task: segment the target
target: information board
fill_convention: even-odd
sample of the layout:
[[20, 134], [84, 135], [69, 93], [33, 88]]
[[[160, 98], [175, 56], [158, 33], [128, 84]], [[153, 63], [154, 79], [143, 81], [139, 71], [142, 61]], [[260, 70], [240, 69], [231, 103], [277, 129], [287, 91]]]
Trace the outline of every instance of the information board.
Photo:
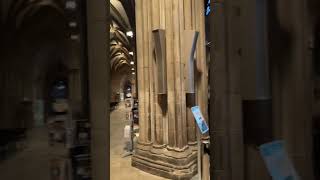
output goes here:
[[208, 132], [209, 129], [207, 123], [206, 123], [204, 118], [202, 114], [199, 106], [194, 106], [196, 107], [192, 107], [191, 110], [195, 118], [197, 124], [202, 134], [206, 134], [204, 133]]
[[284, 142], [284, 141], [279, 140], [281, 141], [274, 141], [270, 143], [264, 144], [259, 147], [260, 151], [260, 153], [262, 156], [264, 160], [268, 170], [273, 179], [274, 180], [299, 180], [300, 178], [298, 177], [294, 168], [285, 149]]

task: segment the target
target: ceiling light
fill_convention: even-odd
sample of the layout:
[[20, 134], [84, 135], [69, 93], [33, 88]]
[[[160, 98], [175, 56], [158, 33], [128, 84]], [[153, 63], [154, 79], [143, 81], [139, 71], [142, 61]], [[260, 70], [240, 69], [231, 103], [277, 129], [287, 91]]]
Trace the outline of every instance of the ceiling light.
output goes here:
[[134, 61], [131, 61], [130, 64], [133, 65], [134, 65]]
[[134, 71], [136, 69], [132, 68], [131, 70]]
[[134, 53], [132, 51], [130, 52], [128, 53], [133, 56]]
[[133, 75], [135, 75], [135, 72], [132, 72]]
[[131, 31], [127, 31], [126, 34], [128, 37], [133, 37], [133, 32]]

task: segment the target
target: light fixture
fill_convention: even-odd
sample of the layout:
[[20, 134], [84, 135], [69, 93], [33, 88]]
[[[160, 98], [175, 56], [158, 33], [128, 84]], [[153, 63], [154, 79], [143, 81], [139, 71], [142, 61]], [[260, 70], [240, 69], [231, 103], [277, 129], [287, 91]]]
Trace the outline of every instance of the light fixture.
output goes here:
[[76, 27], [77, 26], [77, 22], [73, 21], [72, 21], [70, 22], [69, 23], [69, 27]]
[[132, 72], [133, 75], [135, 75], [135, 72]]
[[134, 71], [136, 69], [132, 68], [131, 70]]
[[71, 35], [70, 38], [72, 40], [78, 40], [79, 38], [79, 36], [77, 35]]
[[134, 65], [134, 61], [131, 61], [130, 64], [133, 65]]
[[75, 1], [66, 1], [66, 9], [71, 9], [72, 10], [76, 9], [77, 5]]
[[133, 37], [133, 32], [131, 31], [127, 31], [126, 34], [128, 37]]
[[128, 53], [133, 56], [135, 54], [131, 51]]

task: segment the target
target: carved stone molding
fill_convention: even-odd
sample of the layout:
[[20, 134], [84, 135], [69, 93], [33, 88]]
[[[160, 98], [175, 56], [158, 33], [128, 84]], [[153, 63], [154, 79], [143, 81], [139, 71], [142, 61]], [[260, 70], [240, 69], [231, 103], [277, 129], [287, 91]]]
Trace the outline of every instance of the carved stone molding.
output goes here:
[[187, 146], [183, 151], [179, 151], [171, 150], [167, 147], [160, 148], [158, 149], [151, 145], [147, 146], [139, 144], [136, 148], [135, 153], [132, 159], [132, 166], [140, 169], [152, 174], [164, 177], [171, 179], [191, 179], [197, 172], [197, 151], [196, 146], [190, 146], [192, 147]]

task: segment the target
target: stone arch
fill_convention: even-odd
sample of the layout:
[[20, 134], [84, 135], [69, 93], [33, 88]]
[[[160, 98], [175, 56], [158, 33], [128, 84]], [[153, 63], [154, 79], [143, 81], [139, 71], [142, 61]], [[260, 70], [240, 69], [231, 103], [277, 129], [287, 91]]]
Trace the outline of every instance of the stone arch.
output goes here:
[[124, 87], [125, 83], [129, 81], [130, 82], [132, 83], [134, 78], [130, 71], [130, 69], [124, 67], [117, 71], [113, 70], [111, 74], [112, 74], [111, 79], [111, 101], [117, 101], [119, 100], [119, 96], [118, 98], [119, 93], [123, 93], [124, 91]]
[[19, 29], [27, 17], [28, 18], [34, 16], [38, 11], [43, 9], [45, 8], [49, 8], [53, 9], [58, 13], [63, 16], [64, 16], [64, 12], [62, 6], [62, 1], [58, 0], [35, 0], [31, 1], [19, 0], [15, 0], [11, 5], [9, 9], [7, 18], [7, 22], [17, 29]]
[[[20, 122], [16, 122], [11, 114], [15, 114], [15, 109], [22, 99], [34, 100], [37, 98], [45, 98], [46, 85], [45, 81], [50, 68], [62, 62], [67, 62], [63, 65], [68, 68], [69, 64], [66, 52], [68, 51], [67, 40], [67, 20], [64, 13], [62, 2], [55, 0], [37, 0], [33, 1], [15, 0], [10, 3], [6, 17], [3, 21], [3, 39], [2, 46], [5, 47], [4, 51], [1, 55], [5, 61], [1, 61], [1, 68], [5, 74], [10, 74], [6, 77], [16, 79], [14, 83], [10, 83], [0, 82], [6, 87], [2, 89], [4, 96], [11, 95], [10, 101], [13, 105], [7, 108], [12, 110], [6, 112], [5, 118], [7, 122], [4, 126], [8, 128], [16, 126]], [[1, 99], [2, 104], [6, 104], [7, 100]], [[14, 89], [14, 92], [7, 90]]]
[[119, 86], [120, 89], [123, 93], [126, 89], [125, 88], [127, 84], [132, 84], [130, 76], [127, 74], [126, 74], [122, 76]]

